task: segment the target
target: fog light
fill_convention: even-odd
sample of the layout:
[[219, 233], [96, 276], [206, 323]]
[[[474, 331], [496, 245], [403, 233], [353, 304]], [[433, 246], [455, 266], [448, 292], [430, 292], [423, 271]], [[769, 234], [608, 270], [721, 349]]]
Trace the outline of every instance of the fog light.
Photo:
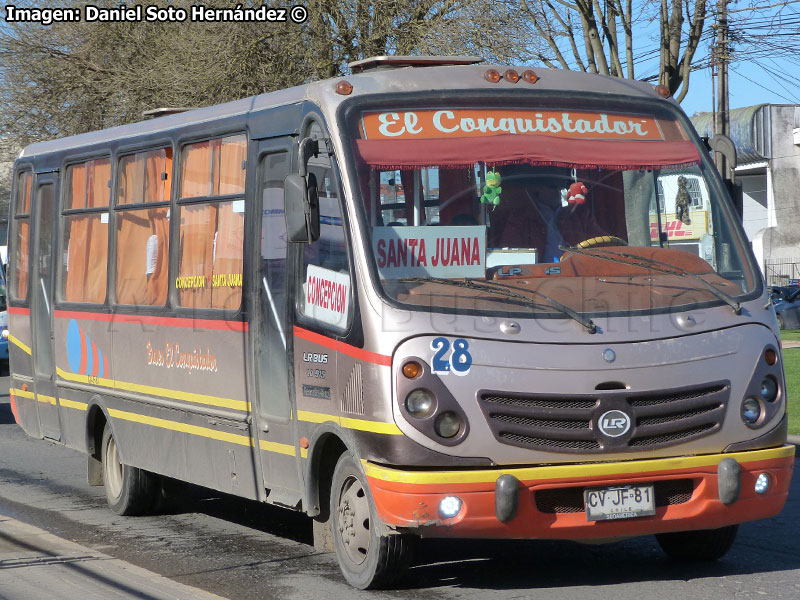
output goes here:
[[764, 401], [771, 402], [777, 398], [778, 392], [778, 385], [776, 380], [772, 376], [767, 376], [762, 379], [759, 394]]
[[440, 414], [436, 420], [435, 425], [436, 432], [441, 436], [445, 438], [451, 438], [456, 436], [461, 429], [461, 419], [456, 413], [449, 411]]
[[460, 498], [452, 496], [448, 496], [441, 500], [439, 507], [440, 515], [444, 518], [452, 518], [458, 515], [462, 507], [462, 501]]
[[414, 390], [407, 395], [405, 402], [406, 410], [414, 417], [419, 418], [424, 418], [431, 414], [435, 406], [435, 398], [431, 392], [425, 389], [420, 388]]
[[741, 411], [741, 417], [744, 422], [749, 425], [753, 425], [760, 419], [762, 411], [761, 404], [754, 398], [746, 398], [742, 404]]
[[757, 478], [754, 489], [757, 494], [765, 494], [768, 490], [770, 486], [770, 479], [767, 473], [760, 473]]

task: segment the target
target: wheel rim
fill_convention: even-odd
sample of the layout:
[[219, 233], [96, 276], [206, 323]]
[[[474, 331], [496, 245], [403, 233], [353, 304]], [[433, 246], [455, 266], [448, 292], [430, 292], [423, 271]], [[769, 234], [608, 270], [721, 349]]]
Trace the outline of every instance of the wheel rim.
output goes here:
[[366, 492], [360, 480], [354, 476], [349, 476], [341, 487], [338, 505], [338, 521], [337, 525], [340, 536], [341, 545], [348, 557], [354, 564], [359, 565], [365, 561], [369, 551], [371, 536], [370, 508]]
[[117, 447], [113, 436], [109, 436], [106, 445], [105, 451], [104, 472], [106, 489], [113, 498], [117, 498], [121, 495], [123, 475], [123, 466], [119, 459]]

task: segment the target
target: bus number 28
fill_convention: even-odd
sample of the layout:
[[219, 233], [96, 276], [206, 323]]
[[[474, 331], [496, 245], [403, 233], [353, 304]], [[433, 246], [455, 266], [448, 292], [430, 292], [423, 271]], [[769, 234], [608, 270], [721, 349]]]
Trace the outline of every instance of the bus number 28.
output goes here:
[[444, 337], [437, 337], [431, 343], [431, 348], [434, 352], [432, 363], [432, 373], [447, 374], [451, 372], [457, 375], [464, 375], [468, 373], [472, 364], [472, 357], [469, 351], [469, 343], [466, 339], [460, 338], [455, 339], [452, 343], [452, 352], [448, 358], [447, 355], [451, 346], [450, 340]]

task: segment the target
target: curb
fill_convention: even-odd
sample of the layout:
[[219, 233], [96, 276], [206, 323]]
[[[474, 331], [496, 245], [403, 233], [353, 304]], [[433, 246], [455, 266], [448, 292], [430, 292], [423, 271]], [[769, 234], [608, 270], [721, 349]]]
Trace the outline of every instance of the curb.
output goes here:
[[787, 438], [788, 443], [790, 443], [796, 445], [800, 445], [800, 435], [788, 435]]
[[125, 599], [172, 600], [223, 600], [221, 597], [186, 585], [52, 534], [34, 526], [0, 515], [0, 589], [4, 598], [30, 599], [35, 598], [81, 598], [88, 600], [112, 598]]

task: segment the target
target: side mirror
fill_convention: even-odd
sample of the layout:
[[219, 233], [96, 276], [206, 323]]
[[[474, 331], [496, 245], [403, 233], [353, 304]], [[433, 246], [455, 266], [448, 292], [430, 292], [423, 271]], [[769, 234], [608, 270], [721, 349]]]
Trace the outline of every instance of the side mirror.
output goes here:
[[287, 236], [288, 242], [307, 243], [316, 241], [320, 234], [320, 212], [316, 178], [313, 173], [309, 173], [307, 179], [300, 174], [289, 174], [284, 181], [285, 213]]

